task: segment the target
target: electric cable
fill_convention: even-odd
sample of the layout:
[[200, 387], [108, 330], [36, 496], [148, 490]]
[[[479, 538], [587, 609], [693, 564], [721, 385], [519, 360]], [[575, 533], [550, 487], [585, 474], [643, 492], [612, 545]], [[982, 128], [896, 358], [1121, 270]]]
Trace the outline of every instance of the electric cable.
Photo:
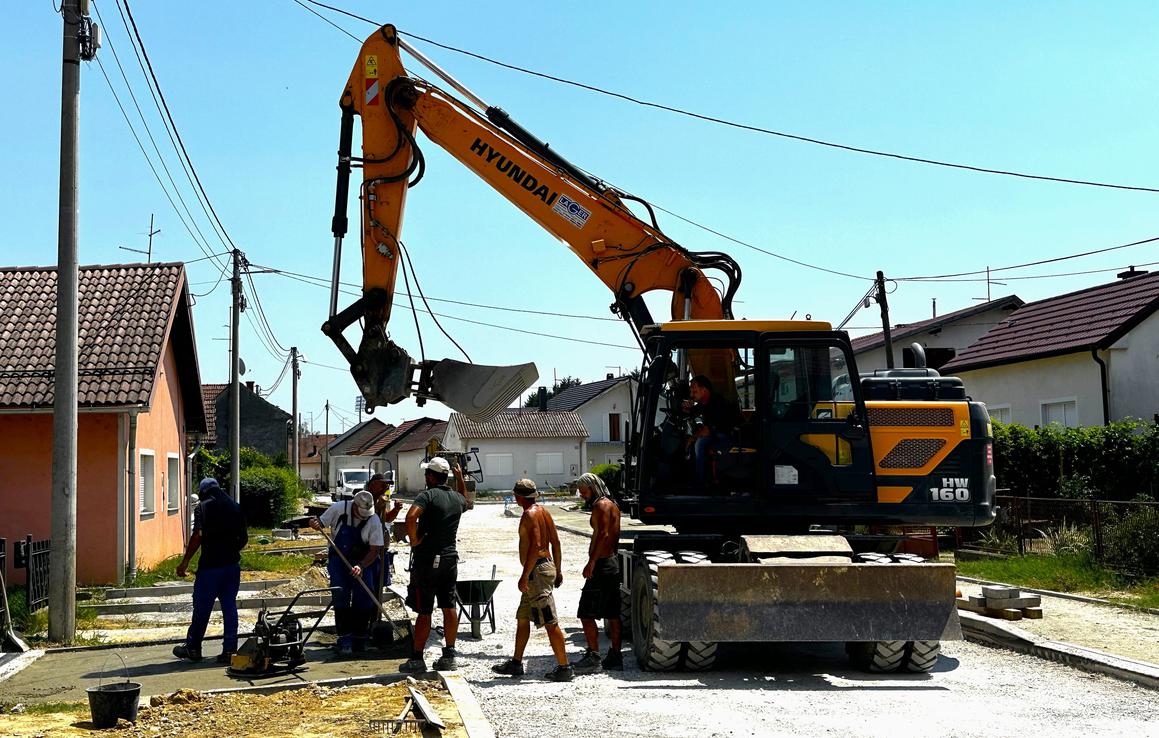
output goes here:
[[[980, 275], [989, 275], [997, 272], [1013, 270], [1074, 259], [1152, 243], [1159, 242], [1159, 236], [1157, 236], [1122, 244], [1056, 257], [1018, 264], [986, 269], [938, 275], [930, 275], [895, 278], [899, 281], [943, 281], [953, 278]], [[988, 281], [986, 280], [973, 280], [977, 281]]]

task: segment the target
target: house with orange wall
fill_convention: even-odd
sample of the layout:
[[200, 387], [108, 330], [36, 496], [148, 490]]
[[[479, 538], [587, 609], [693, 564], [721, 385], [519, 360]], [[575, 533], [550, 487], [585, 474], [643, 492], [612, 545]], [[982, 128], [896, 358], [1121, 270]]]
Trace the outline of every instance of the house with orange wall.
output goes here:
[[[77, 577], [80, 584], [120, 583], [130, 571], [149, 566], [182, 551], [189, 532], [190, 460], [185, 452], [186, 434], [206, 430], [189, 291], [184, 267], [180, 262], [82, 267], [79, 274], [79, 393], [77, 455]], [[51, 537], [51, 487], [55, 329], [56, 270], [52, 267], [0, 268], [0, 536], [11, 542], [31, 534], [37, 540]], [[23, 574], [10, 567], [6, 575], [20, 582]]]

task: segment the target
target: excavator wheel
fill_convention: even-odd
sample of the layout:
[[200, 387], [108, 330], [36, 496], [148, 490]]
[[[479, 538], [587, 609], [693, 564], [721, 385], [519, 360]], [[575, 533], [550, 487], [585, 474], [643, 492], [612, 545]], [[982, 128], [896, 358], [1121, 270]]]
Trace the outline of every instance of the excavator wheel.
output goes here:
[[633, 576], [632, 600], [633, 608], [631, 621], [633, 649], [637, 662], [641, 669], [649, 671], [672, 671], [679, 667], [684, 646], [682, 642], [665, 640], [659, 637], [660, 628], [657, 593], [658, 569], [660, 565], [675, 562], [674, 556], [667, 552], [654, 551], [645, 553], [642, 560], [637, 563]]
[[[878, 641], [876, 642], [851, 642], [846, 644], [846, 650], [855, 667], [872, 672], [885, 673], [904, 671], [914, 673], [928, 673], [936, 664], [940, 654], [940, 641]], [[855, 555], [854, 560], [859, 563], [897, 563], [920, 564], [925, 563], [925, 559], [915, 554], [901, 553], [889, 555], [877, 553], [863, 553]]]
[[621, 585], [620, 592], [621, 618], [621, 632], [629, 638], [632, 636], [632, 601], [631, 592], [624, 589]]
[[[717, 643], [705, 641], [693, 641], [684, 643], [683, 660], [683, 667], [690, 671], [705, 671], [710, 669], [714, 666], [717, 653]], [[682, 551], [676, 553], [677, 562], [685, 564], [699, 564], [710, 563], [708, 558], [704, 553], [693, 551]]]

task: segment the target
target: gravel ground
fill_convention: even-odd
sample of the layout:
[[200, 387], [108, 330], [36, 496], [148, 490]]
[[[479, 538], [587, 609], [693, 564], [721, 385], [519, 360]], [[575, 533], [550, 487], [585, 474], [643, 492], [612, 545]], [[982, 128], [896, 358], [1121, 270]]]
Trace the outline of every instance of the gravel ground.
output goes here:
[[[638, 671], [628, 650], [624, 672], [581, 676], [570, 684], [556, 684], [540, 679], [553, 663], [545, 634], [534, 631], [525, 659], [529, 675], [519, 680], [493, 675], [489, 667], [511, 653], [514, 635], [514, 611], [518, 601], [517, 520], [504, 517], [499, 507], [481, 507], [465, 515], [460, 533], [460, 579], [489, 578], [493, 563], [504, 582], [495, 592], [499, 631], [479, 642], [459, 636], [460, 668], [499, 735], [535, 737], [564, 734], [570, 738], [628, 736], [895, 736], [900, 732], [944, 736], [1131, 736], [1154, 735], [1159, 707], [1155, 692], [1110, 678], [1089, 674], [1035, 658], [963, 642], [946, 643], [940, 664], [931, 675], [873, 676], [848, 668], [841, 646], [829, 644], [767, 644], [722, 648], [718, 671], [702, 674], [655, 674]], [[563, 531], [565, 583], [556, 598], [561, 613], [575, 613], [588, 539]], [[568, 616], [562, 620], [573, 660], [583, 649], [578, 620]], [[439, 655], [433, 646], [427, 650], [428, 662]], [[398, 561], [400, 571], [406, 567], [405, 553]]]
[[[1038, 620], [1022, 619], [1008, 624], [1044, 638], [1093, 648], [1159, 665], [1159, 616], [1146, 612], [1042, 595], [1043, 618]], [[959, 586], [964, 596], [981, 594], [981, 585], [960, 582]]]

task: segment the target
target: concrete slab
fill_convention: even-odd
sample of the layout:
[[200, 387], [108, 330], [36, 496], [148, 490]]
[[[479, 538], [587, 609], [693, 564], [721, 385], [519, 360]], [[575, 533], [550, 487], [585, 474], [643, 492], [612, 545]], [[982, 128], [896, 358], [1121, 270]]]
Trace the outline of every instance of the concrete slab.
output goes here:
[[[120, 681], [126, 678], [142, 684], [142, 695], [168, 694], [182, 687], [201, 691], [236, 687], [304, 683], [309, 681], [354, 677], [371, 673], [394, 673], [404, 659], [379, 657], [372, 652], [368, 657], [336, 659], [326, 645], [311, 643], [306, 646], [307, 668], [302, 672], [263, 679], [256, 678], [236, 679], [226, 675], [224, 666], [215, 663], [213, 650], [207, 649], [208, 659], [195, 664], [173, 658], [170, 645], [158, 645], [64, 652], [49, 651], [4, 681], [4, 701], [14, 703], [66, 702], [87, 700], [85, 689], [103, 681]], [[117, 655], [125, 660], [125, 669]]]

